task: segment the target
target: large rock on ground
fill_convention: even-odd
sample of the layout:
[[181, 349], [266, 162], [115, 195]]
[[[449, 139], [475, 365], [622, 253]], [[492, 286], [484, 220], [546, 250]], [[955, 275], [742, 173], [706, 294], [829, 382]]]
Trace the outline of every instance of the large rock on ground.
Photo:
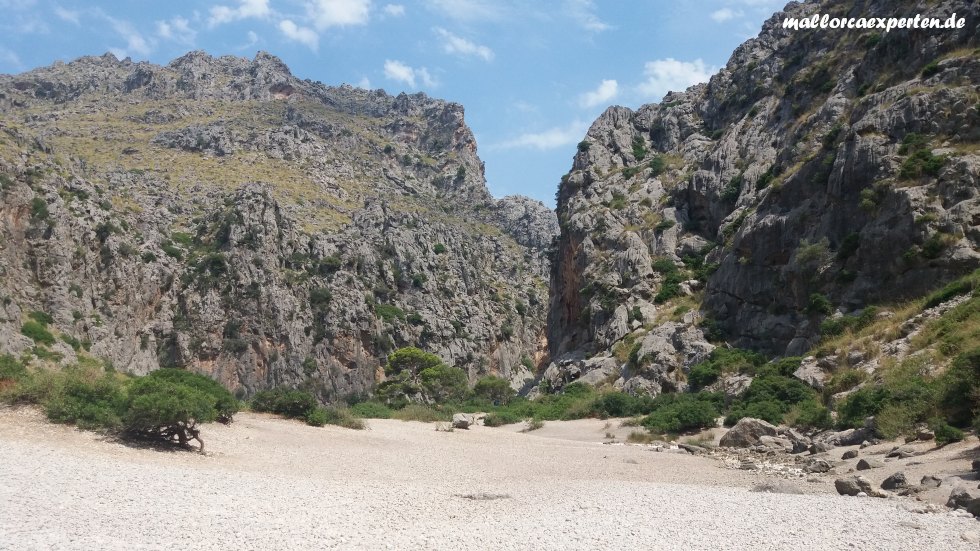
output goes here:
[[462, 413], [454, 413], [452, 420], [452, 424], [453, 428], [458, 429], [469, 429], [470, 425], [473, 424], [473, 416], [468, 414]]
[[980, 516], [980, 489], [972, 489], [964, 485], [959, 485], [952, 490], [946, 506], [956, 509], [962, 509], [976, 516]]
[[884, 463], [879, 460], [871, 458], [864, 458], [859, 460], [856, 467], [858, 471], [868, 470], [876, 468], [880, 468], [884, 466]]
[[773, 437], [777, 435], [778, 431], [777, 427], [763, 420], [751, 418], [743, 418], [724, 435], [720, 440], [720, 447], [748, 448], [764, 444], [760, 437], [767, 436]]
[[900, 490], [908, 487], [908, 481], [904, 473], [905, 472], [896, 472], [884, 480], [881, 485], [881, 488], [887, 490]]
[[861, 493], [874, 497], [885, 497], [887, 494], [873, 488], [870, 481], [866, 478], [860, 475], [855, 475], [835, 480], [835, 487], [840, 495], [856, 496]]

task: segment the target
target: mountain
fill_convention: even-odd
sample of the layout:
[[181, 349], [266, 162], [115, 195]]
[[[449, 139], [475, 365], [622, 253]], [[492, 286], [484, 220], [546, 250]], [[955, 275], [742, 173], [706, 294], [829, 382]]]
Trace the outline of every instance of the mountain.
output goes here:
[[544, 357], [549, 246], [558, 230], [553, 211], [523, 196], [495, 200], [486, 189], [483, 168], [461, 106], [427, 97], [329, 86], [295, 77], [279, 59], [261, 52], [252, 60], [191, 52], [163, 67], [105, 56], [86, 57], [17, 75], [0, 75], [0, 340], [2, 351], [62, 365], [98, 361], [128, 373], [143, 374], [163, 366], [181, 366], [210, 375], [243, 396], [274, 386], [306, 387], [326, 401], [372, 391], [388, 351], [418, 344], [467, 371], [471, 379], [487, 373], [501, 374], [520, 387]]
[[[556, 388], [574, 379], [652, 394], [689, 388], [687, 373], [718, 345], [746, 348], [777, 356], [802, 356], [818, 344], [832, 323], [856, 319], [871, 306], [894, 305], [916, 298], [980, 266], [980, 58], [977, 4], [969, 2], [828, 1], [789, 4], [765, 23], [759, 36], [736, 48], [727, 65], [707, 83], [665, 95], [663, 101], [638, 108], [610, 107], [591, 126], [557, 192], [557, 211], [561, 230], [551, 276], [548, 334], [553, 363], [544, 374], [545, 387]], [[962, 29], [901, 29], [795, 30], [782, 28], [786, 16], [887, 17], [916, 13], [946, 19], [954, 12], [968, 24]]]

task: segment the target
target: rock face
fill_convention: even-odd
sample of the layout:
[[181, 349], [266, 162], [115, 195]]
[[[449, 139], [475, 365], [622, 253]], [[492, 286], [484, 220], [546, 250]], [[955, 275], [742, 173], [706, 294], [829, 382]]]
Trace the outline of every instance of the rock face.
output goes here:
[[138, 375], [163, 366], [181, 366], [211, 375], [243, 396], [273, 386], [303, 386], [327, 401], [372, 391], [389, 351], [415, 344], [476, 376], [494, 372], [521, 386], [546, 354], [545, 325], [550, 244], [557, 232], [557, 219], [543, 204], [518, 196], [495, 201], [487, 190], [474, 138], [464, 121], [462, 106], [426, 97], [328, 86], [294, 77], [280, 60], [262, 52], [252, 60], [191, 52], [164, 67], [106, 56], [85, 58], [0, 79], [0, 353], [30, 353], [35, 343], [19, 331], [31, 311], [52, 314], [50, 329], [58, 340], [42, 351], [45, 360], [69, 364], [82, 355]]
[[[975, 54], [979, 5], [971, 2], [947, 0], [928, 6], [929, 13], [965, 15], [968, 26], [956, 31], [901, 30], [897, 32], [802, 33], [781, 28], [785, 16], [803, 17], [816, 13], [852, 13], [853, 4], [839, 0], [791, 4], [764, 24], [761, 35], [744, 43], [710, 82], [667, 94], [661, 103], [632, 109], [611, 106], [592, 124], [559, 188], [557, 208], [561, 230], [552, 270], [548, 333], [552, 358], [591, 357], [612, 349], [641, 325], [651, 332], [667, 320], [697, 326], [713, 340], [780, 355], [800, 355], [816, 343], [823, 318], [921, 294], [980, 265], [980, 157], [976, 145], [980, 132], [980, 113], [975, 98], [980, 62]], [[915, 2], [863, 2], [860, 15], [870, 17], [926, 9]], [[806, 363], [800, 376], [818, 388], [825, 381], [820, 365]]]

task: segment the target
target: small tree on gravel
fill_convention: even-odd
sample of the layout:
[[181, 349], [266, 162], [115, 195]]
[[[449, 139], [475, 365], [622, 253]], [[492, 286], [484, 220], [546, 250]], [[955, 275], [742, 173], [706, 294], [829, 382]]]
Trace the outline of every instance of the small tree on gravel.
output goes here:
[[176, 443], [185, 446], [195, 439], [200, 445], [200, 452], [204, 453], [204, 444], [197, 424], [215, 421], [230, 422], [232, 415], [238, 411], [238, 402], [227, 390], [214, 381], [206, 377], [178, 369], [167, 368], [155, 371], [144, 377], [134, 380], [130, 386], [124, 420], [125, 430], [130, 436]]

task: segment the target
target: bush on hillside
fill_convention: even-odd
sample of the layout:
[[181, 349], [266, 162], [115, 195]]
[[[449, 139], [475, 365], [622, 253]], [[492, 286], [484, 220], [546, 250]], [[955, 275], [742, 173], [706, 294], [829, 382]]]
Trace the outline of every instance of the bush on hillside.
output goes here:
[[516, 394], [510, 384], [506, 379], [495, 376], [487, 376], [478, 380], [473, 389], [473, 393], [476, 398], [485, 400], [495, 405], [505, 405], [511, 401]]

